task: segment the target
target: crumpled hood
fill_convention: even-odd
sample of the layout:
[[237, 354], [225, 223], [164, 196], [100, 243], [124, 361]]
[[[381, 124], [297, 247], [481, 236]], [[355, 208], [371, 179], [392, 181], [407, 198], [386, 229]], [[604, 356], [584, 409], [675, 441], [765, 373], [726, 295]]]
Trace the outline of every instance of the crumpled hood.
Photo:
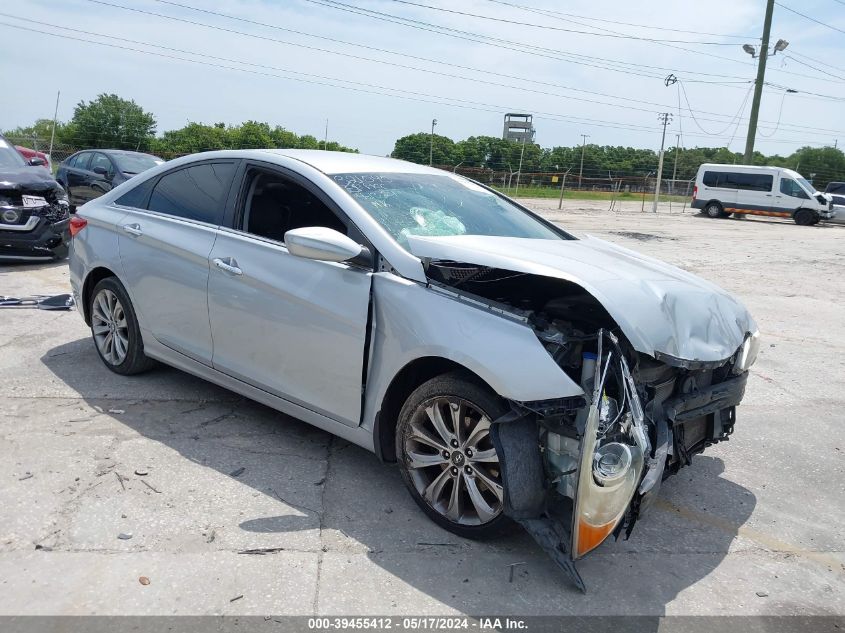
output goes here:
[[27, 166], [14, 169], [8, 169], [0, 170], [0, 189], [13, 190], [24, 192], [44, 192], [58, 188], [58, 184], [47, 169], [41, 167]]
[[733, 355], [749, 333], [756, 331], [756, 323], [740, 302], [718, 286], [669, 264], [591, 236], [584, 239], [554, 240], [466, 235], [442, 237], [408, 236], [409, 249], [417, 257], [461, 262], [562, 279], [578, 284], [595, 297], [615, 320], [637, 351], [653, 356], [657, 352], [688, 361], [722, 361]]

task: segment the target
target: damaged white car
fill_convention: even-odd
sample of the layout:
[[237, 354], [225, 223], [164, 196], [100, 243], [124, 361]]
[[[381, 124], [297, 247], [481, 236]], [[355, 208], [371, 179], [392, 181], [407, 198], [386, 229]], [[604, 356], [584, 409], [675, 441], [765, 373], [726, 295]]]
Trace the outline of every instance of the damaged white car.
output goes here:
[[80, 208], [71, 222], [71, 284], [102, 361], [117, 374], [139, 373], [160, 360], [305, 420], [398, 463], [414, 501], [439, 525], [464, 537], [489, 537], [518, 521], [583, 590], [573, 563], [614, 534], [630, 531], [666, 479], [710, 444], [726, 439], [733, 431], [748, 374], [759, 347], [757, 327], [743, 305], [718, 287], [672, 266], [594, 238], [578, 239], [492, 190], [452, 174], [391, 159], [318, 151], [249, 150], [204, 153], [175, 160], [150, 170]]

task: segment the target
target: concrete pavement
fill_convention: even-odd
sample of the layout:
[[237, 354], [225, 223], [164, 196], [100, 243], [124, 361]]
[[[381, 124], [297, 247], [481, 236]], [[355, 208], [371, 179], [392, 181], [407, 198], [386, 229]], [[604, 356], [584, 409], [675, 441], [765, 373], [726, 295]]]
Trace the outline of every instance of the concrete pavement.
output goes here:
[[[659, 505], [639, 522], [630, 540], [606, 543], [578, 565], [590, 592], [580, 595], [529, 537], [518, 532], [495, 542], [470, 542], [451, 535], [428, 521], [406, 493], [397, 470], [358, 448], [293, 419], [176, 370], [161, 367], [141, 376], [122, 378], [101, 365], [80, 314], [21, 309], [0, 311], [0, 528], [0, 614], [658, 614], [845, 614], [845, 457], [845, 335], [845, 226], [800, 227], [777, 219], [712, 220], [687, 213], [642, 214], [629, 202], [622, 212], [607, 212], [607, 203], [567, 202], [559, 213], [556, 200], [529, 202], [550, 218], [577, 232], [588, 232], [666, 260], [720, 284], [742, 298], [757, 319], [764, 338], [732, 440], [712, 448], [663, 485]], [[67, 293], [66, 264], [0, 266], [0, 295]], [[522, 562], [510, 583], [509, 566]]]

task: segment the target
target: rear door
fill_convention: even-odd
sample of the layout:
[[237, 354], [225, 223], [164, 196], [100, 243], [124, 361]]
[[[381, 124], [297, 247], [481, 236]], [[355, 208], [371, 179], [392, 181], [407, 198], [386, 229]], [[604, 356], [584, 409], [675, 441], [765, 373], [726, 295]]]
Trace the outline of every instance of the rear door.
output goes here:
[[[120, 255], [128, 290], [145, 328], [162, 344], [204, 364], [211, 365], [212, 344], [207, 305], [207, 293], [209, 270], [208, 258], [215, 240], [238, 160], [212, 160], [192, 164], [172, 170], [140, 185], [149, 190], [131, 200], [135, 206], [126, 206], [127, 214], [118, 228]], [[117, 201], [130, 197], [135, 188]]]
[[214, 345], [213, 366], [218, 370], [347, 425], [357, 426], [360, 420], [372, 266], [311, 260], [289, 254], [283, 238], [288, 229], [315, 226], [334, 228], [362, 244], [367, 241], [326, 195], [300, 176], [271, 166], [248, 164], [230, 228], [221, 228], [210, 256], [208, 303]]
[[92, 152], [81, 152], [69, 162], [66, 175], [68, 188], [68, 194], [72, 205], [83, 205], [87, 200], [84, 189], [87, 185], [87, 169], [89, 165], [92, 154]]

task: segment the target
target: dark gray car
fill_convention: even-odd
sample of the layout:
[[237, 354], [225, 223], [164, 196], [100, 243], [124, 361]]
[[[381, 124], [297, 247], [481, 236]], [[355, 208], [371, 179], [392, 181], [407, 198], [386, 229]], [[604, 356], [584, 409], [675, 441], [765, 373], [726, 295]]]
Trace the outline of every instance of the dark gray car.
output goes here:
[[72, 207], [79, 206], [107, 192], [138, 174], [164, 162], [161, 158], [146, 153], [118, 150], [87, 150], [75, 153], [60, 164], [55, 178], [66, 189]]

